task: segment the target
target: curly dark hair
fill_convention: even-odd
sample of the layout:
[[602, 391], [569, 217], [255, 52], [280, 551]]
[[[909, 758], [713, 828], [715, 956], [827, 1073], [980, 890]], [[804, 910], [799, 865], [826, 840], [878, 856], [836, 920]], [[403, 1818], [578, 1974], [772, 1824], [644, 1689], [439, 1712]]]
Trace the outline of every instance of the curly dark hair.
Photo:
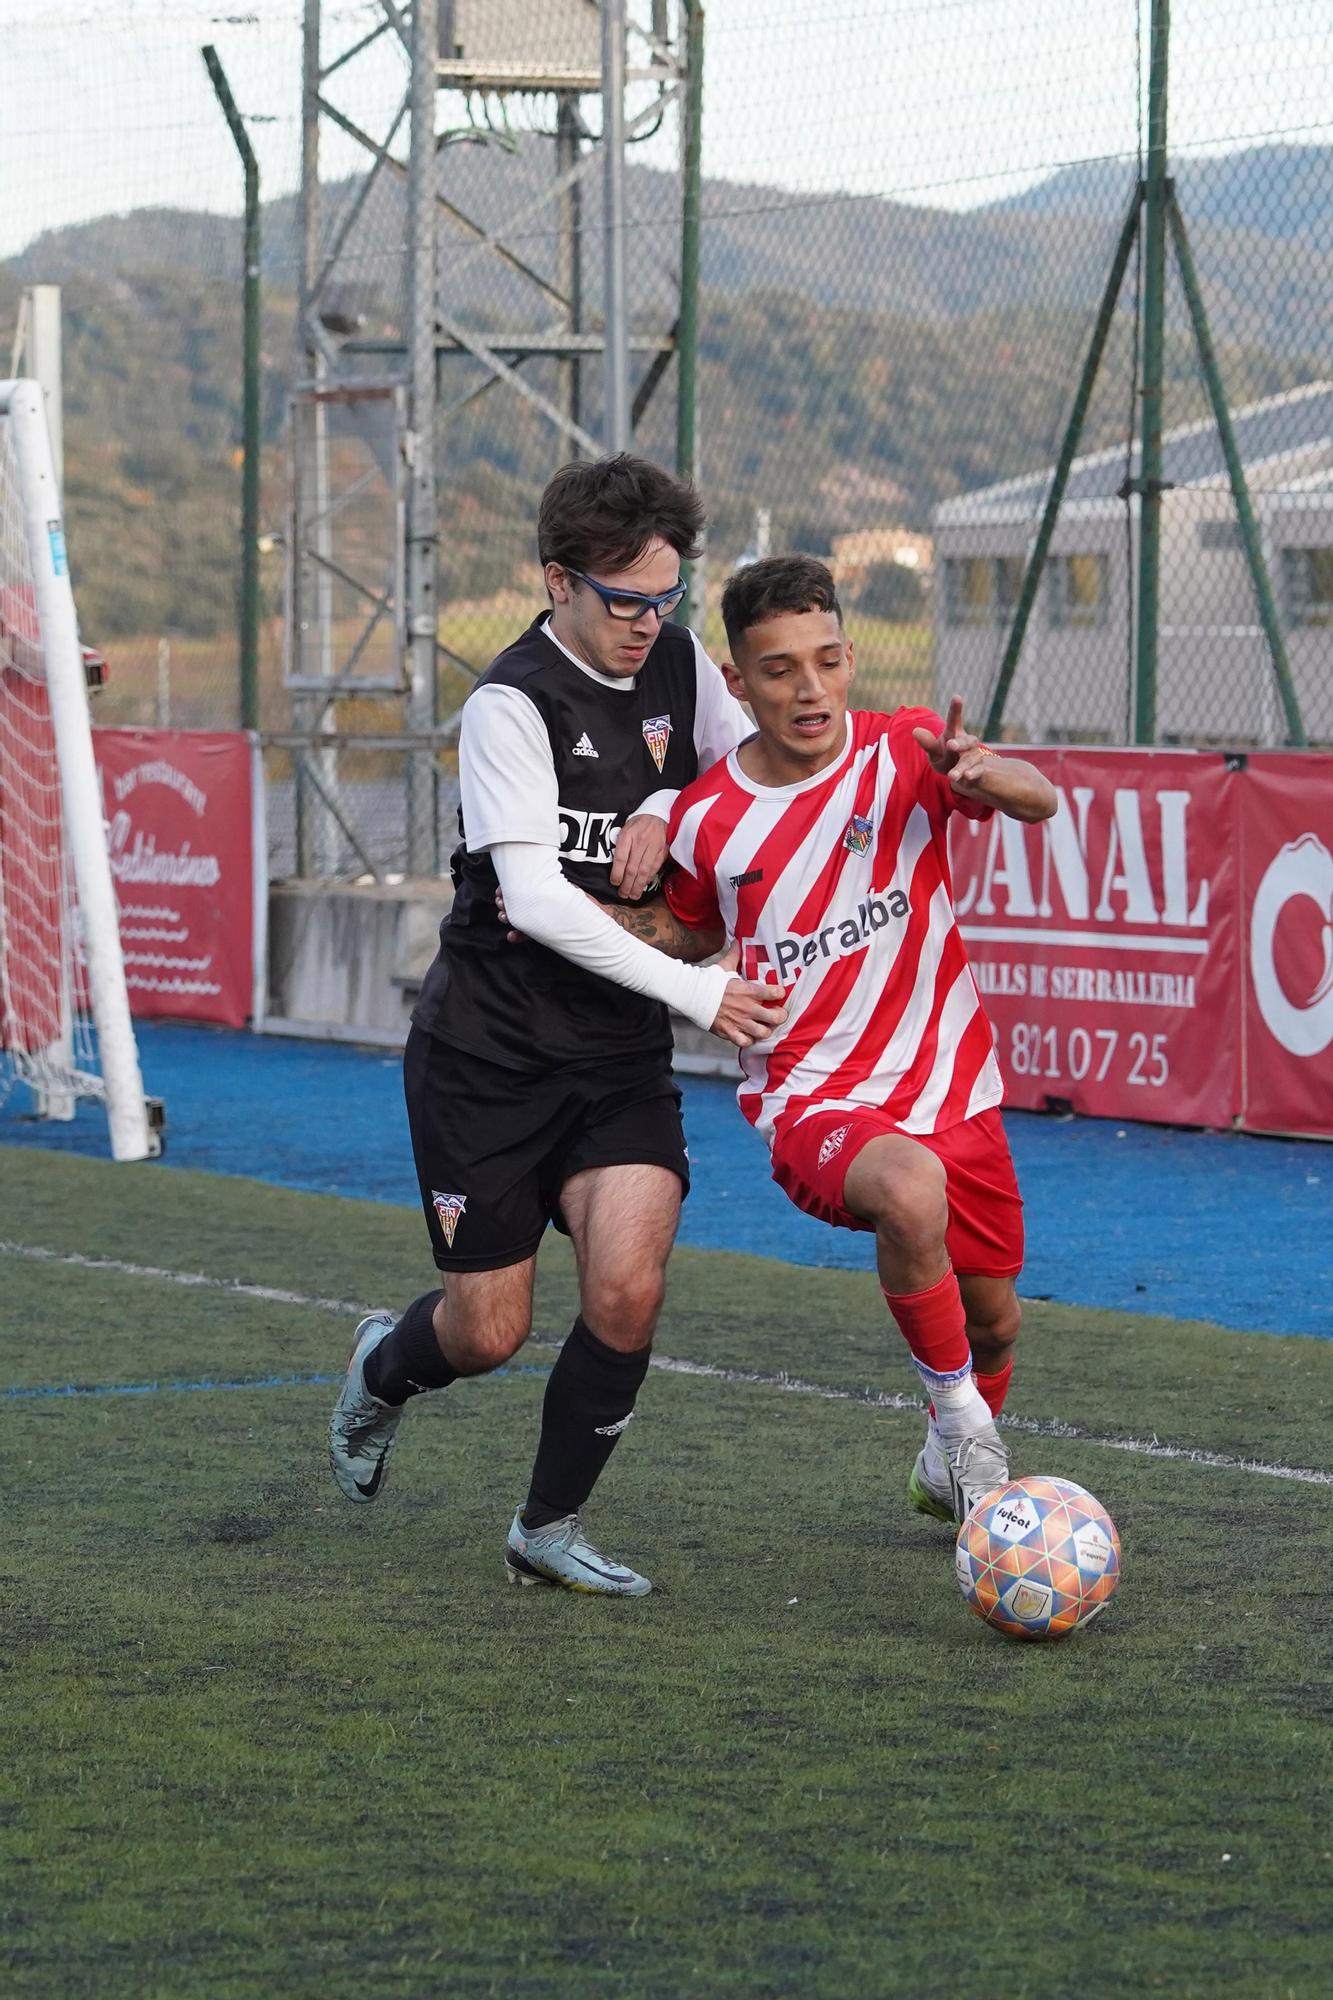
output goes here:
[[824, 563], [808, 555], [790, 554], [768, 557], [737, 569], [728, 580], [723, 594], [721, 611], [729, 645], [733, 652], [739, 640], [749, 628], [777, 614], [815, 610], [834, 613], [841, 624], [842, 614], [832, 573]]
[[653, 538], [659, 536], [685, 561], [700, 555], [705, 517], [702, 501], [692, 483], [673, 477], [645, 460], [623, 452], [613, 457], [568, 463], [555, 473], [542, 494], [538, 518], [538, 553], [543, 566], [552, 563], [590, 573], [620, 570], [632, 565]]

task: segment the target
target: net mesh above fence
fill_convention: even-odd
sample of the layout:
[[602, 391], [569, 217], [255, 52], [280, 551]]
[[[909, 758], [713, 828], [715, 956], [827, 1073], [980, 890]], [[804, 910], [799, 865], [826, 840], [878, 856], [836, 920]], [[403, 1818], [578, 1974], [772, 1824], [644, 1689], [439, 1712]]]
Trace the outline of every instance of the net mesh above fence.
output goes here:
[[[718, 649], [717, 596], [732, 565], [761, 551], [822, 553], [837, 572], [867, 698], [887, 702], [965, 694], [975, 719], [988, 710], [1122, 224], [1146, 167], [1152, 8], [1135, 0], [805, 0], [733, 0], [707, 10], [699, 331], [699, 474], [711, 516], [702, 627]], [[225, 725], [235, 719], [240, 427], [240, 169], [198, 51], [216, 45], [260, 160], [264, 201], [264, 722], [285, 726], [282, 541], [289, 493], [284, 434], [295, 361], [302, 5], [260, 0], [226, 15], [201, 0], [53, 0], [39, 12], [0, 3], [0, 341], [11, 339], [23, 284], [48, 278], [65, 286], [68, 528], [85, 633], [111, 655], [108, 719]], [[1169, 166], [1229, 407], [1290, 686], [1311, 740], [1333, 739], [1333, 23], [1322, 0], [1176, 0], [1170, 11]], [[532, 528], [541, 485], [572, 448], [553, 411], [600, 440], [603, 185], [593, 148], [602, 112], [588, 81], [509, 94], [453, 71], [438, 95], [440, 714], [542, 601]], [[1135, 726], [1145, 257], [1133, 243], [1004, 716], [1011, 735], [1125, 741]], [[1168, 244], [1161, 392], [1163, 444], [1156, 726], [1161, 741], [1283, 742], [1291, 718], [1260, 611], [1175, 250]], [[324, 96], [318, 260], [336, 263], [323, 304], [324, 332], [345, 374], [401, 375], [409, 312], [405, 15], [368, 3], [323, 7]], [[648, 76], [627, 91], [626, 258], [638, 448], [673, 464], [681, 218], [681, 104]], [[593, 60], [595, 7], [536, 8], [521, 54], [531, 67]], [[500, 63], [522, 9], [457, 3], [455, 45]], [[678, 49], [684, 8], [631, 0], [630, 68], [648, 69], [655, 22]], [[343, 730], [401, 726], [401, 709], [382, 696], [341, 701], [333, 720]], [[572, 328], [587, 338], [577, 359], [542, 353], [542, 341]], [[367, 186], [368, 148], [387, 139], [390, 161]]]

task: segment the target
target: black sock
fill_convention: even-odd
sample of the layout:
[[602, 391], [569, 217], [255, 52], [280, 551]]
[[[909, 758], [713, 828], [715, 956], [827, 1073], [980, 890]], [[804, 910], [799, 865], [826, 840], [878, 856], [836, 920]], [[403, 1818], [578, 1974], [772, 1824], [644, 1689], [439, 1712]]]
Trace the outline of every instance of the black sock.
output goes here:
[[650, 1346], [628, 1353], [611, 1348], [598, 1338], [581, 1318], [577, 1318], [553, 1368], [545, 1394], [541, 1434], [528, 1497], [522, 1512], [523, 1524], [532, 1530], [579, 1510], [593, 1489], [631, 1415], [650, 1360]]
[[441, 1352], [433, 1328], [434, 1309], [444, 1295], [439, 1289], [418, 1298], [403, 1313], [393, 1330], [368, 1357], [363, 1371], [368, 1391], [384, 1403], [399, 1405], [418, 1393], [447, 1386], [457, 1379], [457, 1373]]

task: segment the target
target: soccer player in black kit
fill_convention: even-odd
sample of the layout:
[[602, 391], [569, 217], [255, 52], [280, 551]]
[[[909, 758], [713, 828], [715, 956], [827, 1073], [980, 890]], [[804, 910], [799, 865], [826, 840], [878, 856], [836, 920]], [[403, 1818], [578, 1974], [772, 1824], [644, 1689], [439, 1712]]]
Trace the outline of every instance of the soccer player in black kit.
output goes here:
[[416, 1169], [442, 1287], [417, 1298], [399, 1318], [377, 1312], [362, 1322], [330, 1429], [330, 1459], [339, 1488], [353, 1502], [375, 1499], [407, 1401], [506, 1363], [530, 1334], [536, 1250], [550, 1220], [574, 1240], [581, 1309], [550, 1376], [530, 1488], [510, 1527], [504, 1557], [509, 1579], [622, 1597], [647, 1594], [650, 1581], [588, 1543], [580, 1512], [635, 1408], [664, 1294], [665, 1268], [689, 1180], [666, 1004], [740, 1048], [762, 1038], [784, 1017], [771, 992], [724, 969], [671, 960], [620, 926], [597, 905], [645, 898], [667, 858], [666, 823], [676, 792], [750, 733], [750, 723], [690, 630], [667, 622], [684, 595], [679, 564], [697, 554], [704, 514], [693, 487], [626, 455], [565, 466], [549, 483], [539, 509], [538, 546], [551, 606], [483, 674], [464, 708], [459, 747], [461, 841], [451, 861], [456, 895], [414, 1012], [403, 1064]]

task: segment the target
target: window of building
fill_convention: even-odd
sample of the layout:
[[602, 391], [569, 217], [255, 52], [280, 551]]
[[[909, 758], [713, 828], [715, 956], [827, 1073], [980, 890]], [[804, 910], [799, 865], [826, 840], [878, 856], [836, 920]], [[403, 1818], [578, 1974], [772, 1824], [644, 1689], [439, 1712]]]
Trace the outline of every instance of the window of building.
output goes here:
[[1243, 547], [1238, 521], [1223, 518], [1203, 521], [1199, 524], [1198, 536], [1201, 548], [1214, 552], [1234, 551]]
[[1333, 626], [1333, 547], [1311, 547], [1307, 548], [1284, 548], [1281, 553], [1283, 580], [1288, 619], [1294, 625]]
[[1009, 622], [1018, 605], [1026, 568], [1025, 558], [1015, 555], [999, 557], [996, 561], [997, 606], [1002, 622]]
[[1026, 566], [1022, 556], [972, 556], [945, 559], [944, 570], [946, 622], [952, 625], [1002, 625], [1009, 623], [1017, 603]]
[[1105, 553], [1076, 553], [1056, 556], [1051, 561], [1051, 623], [1063, 627], [1091, 627], [1106, 624], [1109, 612], [1109, 559]]
[[944, 567], [946, 619], [950, 625], [989, 625], [995, 620], [995, 591], [994, 566], [991, 559], [982, 557], [946, 558]]

